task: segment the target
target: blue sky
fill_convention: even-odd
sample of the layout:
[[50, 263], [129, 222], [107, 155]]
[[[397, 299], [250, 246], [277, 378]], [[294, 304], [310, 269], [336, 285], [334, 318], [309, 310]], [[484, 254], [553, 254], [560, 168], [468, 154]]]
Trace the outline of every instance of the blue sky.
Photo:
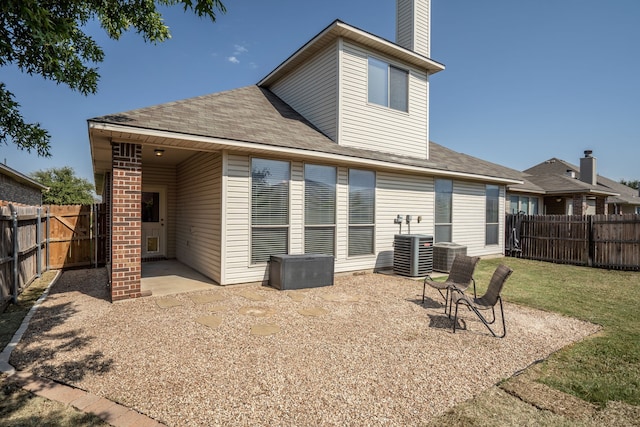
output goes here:
[[[578, 166], [585, 149], [591, 149], [598, 160], [598, 173], [613, 179], [640, 179], [640, 83], [637, 75], [640, 68], [640, 0], [490, 0], [432, 0], [431, 57], [447, 67], [430, 79], [430, 139], [452, 149], [520, 170], [556, 156]], [[110, 41], [96, 23], [87, 29], [105, 49], [106, 60], [99, 65], [101, 77], [98, 94], [86, 97], [41, 78], [23, 75], [11, 67], [0, 68], [0, 78], [16, 96], [26, 120], [41, 123], [52, 134], [52, 157], [48, 159], [17, 150], [14, 145], [0, 146], [0, 161], [26, 174], [36, 170], [71, 165], [81, 177], [93, 180], [86, 119], [94, 117], [254, 84], [336, 18], [391, 41], [395, 36], [395, 0], [362, 0], [310, 2], [297, 0], [223, 0], [229, 11], [214, 23], [183, 13], [180, 7], [164, 10], [165, 21], [171, 28], [173, 39], [158, 45], [145, 44], [136, 33], [128, 33], [119, 41]]]

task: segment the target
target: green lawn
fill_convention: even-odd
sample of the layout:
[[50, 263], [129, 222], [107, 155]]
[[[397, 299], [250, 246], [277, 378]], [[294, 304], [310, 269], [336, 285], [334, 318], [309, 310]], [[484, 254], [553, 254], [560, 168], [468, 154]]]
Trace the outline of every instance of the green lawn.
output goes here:
[[514, 271], [503, 291], [505, 301], [529, 306], [592, 322], [603, 326], [603, 331], [595, 336], [561, 350], [544, 363], [538, 381], [602, 407], [610, 401], [617, 401], [636, 406], [640, 405], [640, 295], [640, 273], [607, 270], [564, 265], [510, 258], [480, 260], [475, 277], [482, 294], [495, 268], [501, 263], [509, 265]]

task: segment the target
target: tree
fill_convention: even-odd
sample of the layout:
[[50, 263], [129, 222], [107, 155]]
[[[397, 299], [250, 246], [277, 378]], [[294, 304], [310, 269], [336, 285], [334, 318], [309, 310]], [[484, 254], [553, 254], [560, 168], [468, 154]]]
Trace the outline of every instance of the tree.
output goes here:
[[640, 181], [638, 180], [631, 180], [627, 181], [623, 179], [621, 179], [620, 182], [622, 184], [635, 189], [638, 190], [640, 187]]
[[49, 187], [49, 190], [43, 193], [43, 204], [63, 205], [86, 204], [90, 204], [94, 203], [94, 185], [87, 180], [75, 176], [74, 170], [70, 167], [63, 167], [36, 171], [30, 175], [37, 181], [43, 185]]
[[[96, 65], [104, 60], [104, 52], [91, 37], [83, 32], [84, 25], [96, 18], [111, 39], [118, 40], [123, 33], [133, 27], [148, 42], [161, 42], [172, 37], [157, 8], [158, 4], [170, 6], [181, 4], [185, 11], [190, 10], [200, 17], [208, 18], [215, 22], [217, 12], [225, 13], [226, 9], [220, 0], [1, 0], [0, 5], [0, 67], [15, 63], [21, 71], [31, 75], [36, 74], [86, 95], [96, 93], [99, 77]], [[19, 104], [4, 83], [0, 81], [0, 143], [13, 143], [29, 152], [35, 150], [39, 156], [50, 157], [50, 134], [37, 123], [25, 123], [19, 109]]]

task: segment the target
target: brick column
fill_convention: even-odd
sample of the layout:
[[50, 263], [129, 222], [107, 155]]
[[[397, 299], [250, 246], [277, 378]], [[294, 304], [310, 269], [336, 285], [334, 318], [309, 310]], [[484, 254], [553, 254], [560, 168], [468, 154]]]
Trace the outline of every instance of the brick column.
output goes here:
[[596, 214], [602, 214], [607, 215], [608, 213], [608, 207], [606, 203], [606, 198], [602, 197], [598, 197], [597, 199], [596, 197]]
[[586, 205], [586, 200], [585, 196], [579, 195], [574, 195], [573, 198], [573, 215], [584, 215], [586, 212], [585, 203]]
[[111, 245], [112, 262], [111, 275], [111, 297], [113, 301], [141, 297], [141, 205], [142, 171], [141, 146], [127, 143], [113, 143], [112, 148], [112, 169], [111, 206], [112, 222]]

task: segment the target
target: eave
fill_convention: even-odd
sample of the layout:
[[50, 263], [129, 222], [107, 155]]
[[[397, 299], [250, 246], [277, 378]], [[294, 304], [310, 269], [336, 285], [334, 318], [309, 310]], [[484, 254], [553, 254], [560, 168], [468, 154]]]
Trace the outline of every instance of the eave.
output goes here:
[[130, 142], [143, 145], [143, 157], [145, 148], [158, 147], [194, 152], [195, 151], [210, 152], [226, 150], [252, 154], [319, 161], [340, 165], [372, 168], [397, 172], [401, 171], [416, 174], [438, 176], [493, 183], [502, 185], [515, 184], [522, 184], [520, 180], [436, 168], [427, 166], [421, 166], [328, 152], [297, 148], [278, 146], [254, 142], [233, 140], [207, 136], [191, 135], [182, 133], [98, 122], [88, 121], [94, 172], [97, 185], [104, 173], [111, 169], [111, 142]]

